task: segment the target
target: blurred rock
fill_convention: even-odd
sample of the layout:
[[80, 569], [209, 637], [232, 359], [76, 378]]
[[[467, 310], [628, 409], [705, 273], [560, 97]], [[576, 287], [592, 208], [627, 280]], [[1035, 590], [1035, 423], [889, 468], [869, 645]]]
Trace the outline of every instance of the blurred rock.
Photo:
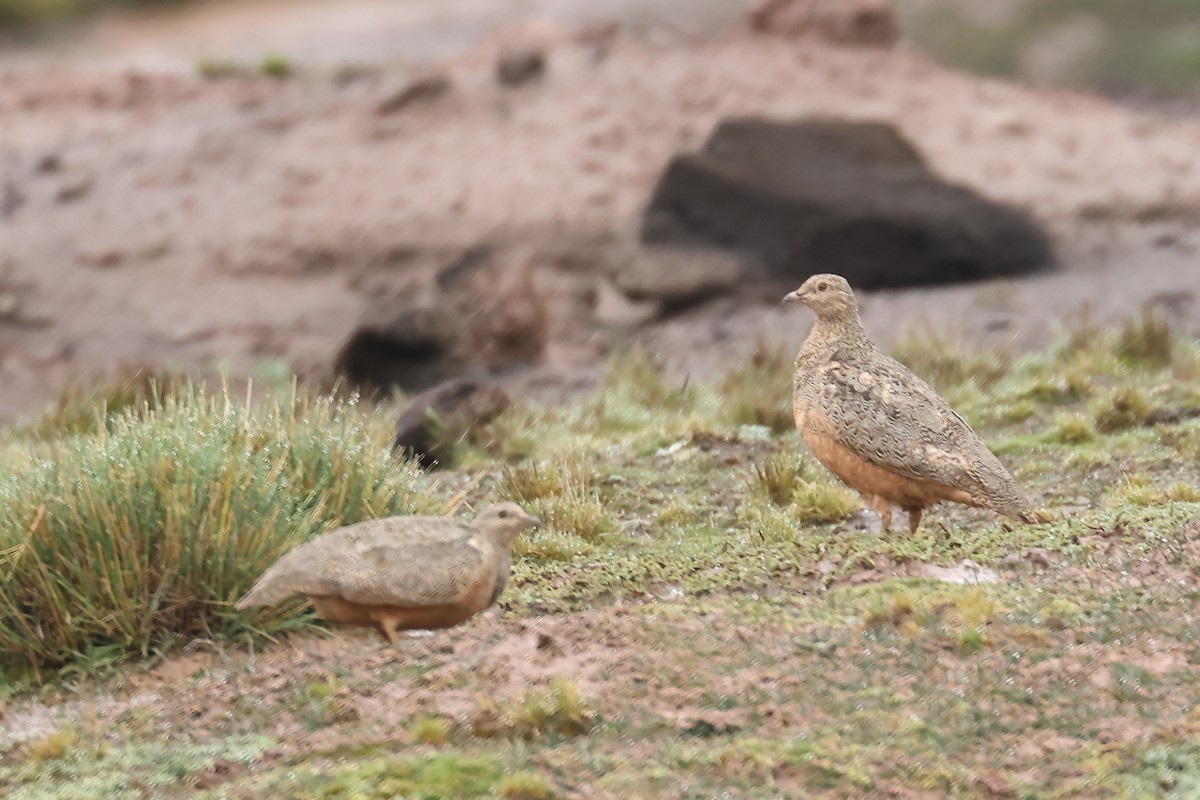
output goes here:
[[[472, 263], [464, 268], [462, 259], [439, 276], [439, 283], [456, 312], [460, 325], [460, 345], [470, 359], [483, 365], [500, 366], [533, 363], [539, 360], [546, 343], [547, 323], [544, 303], [535, 285], [532, 258], [529, 253], [521, 251], [488, 252], [483, 258], [477, 255], [478, 247], [467, 252]], [[453, 279], [447, 280], [447, 272], [453, 272]]]
[[540, 48], [526, 47], [506, 48], [499, 56], [496, 66], [496, 78], [501, 85], [508, 87], [516, 87], [530, 82], [542, 76], [546, 68], [546, 55]]
[[627, 254], [620, 264], [614, 266], [613, 278], [616, 286], [633, 301], [652, 301], [659, 304], [661, 314], [666, 315], [698, 305], [734, 290], [748, 274], [747, 264], [732, 254], [706, 248], [665, 246], [667, 247], [641, 247]]
[[26, 195], [18, 185], [13, 181], [7, 179], [0, 188], [0, 217], [9, 217], [16, 213], [26, 202]]
[[62, 157], [59, 153], [51, 151], [43, 154], [38, 160], [34, 167], [35, 172], [42, 174], [54, 174], [60, 171], [63, 165]]
[[484, 369], [501, 368], [537, 363], [545, 346], [547, 325], [543, 302], [533, 283], [532, 264], [524, 253], [497, 252], [485, 245], [470, 248], [430, 278], [424, 290], [407, 292], [404, 299], [380, 298], [346, 342], [335, 361], [335, 370], [355, 386], [370, 391], [386, 391], [396, 386], [406, 391], [421, 391], [446, 380]]
[[91, 178], [86, 176], [73, 179], [62, 184], [58, 189], [55, 195], [56, 201], [62, 204], [74, 202], [87, 196], [91, 191], [93, 187], [93, 182]]
[[786, 122], [740, 117], [722, 122], [699, 152], [675, 156], [659, 180], [644, 216], [641, 233], [644, 243], [703, 243], [751, 256], [775, 274], [797, 284], [816, 272], [842, 273], [853, 285], [865, 288], [946, 283], [1028, 273], [1053, 263], [1052, 244], [1040, 225], [1016, 209], [987, 200], [966, 188], [946, 183], [929, 171], [918, 152], [892, 126], [878, 123], [815, 119]]
[[394, 387], [410, 390], [420, 390], [455, 376], [465, 367], [465, 362], [456, 355], [456, 332], [452, 315], [448, 309], [425, 305], [397, 306], [385, 304], [370, 311], [342, 348], [335, 362], [335, 370], [356, 387], [369, 391], [386, 391]]
[[746, 16], [748, 25], [752, 30], [780, 36], [798, 38], [810, 36], [841, 44], [890, 47], [899, 40], [900, 30], [888, 0], [761, 0], [751, 7]]
[[384, 98], [377, 107], [377, 114], [382, 115], [394, 114], [418, 102], [431, 102], [448, 93], [452, 87], [452, 83], [448, 76], [436, 72], [416, 76], [407, 79], [387, 92]]
[[512, 399], [499, 386], [460, 379], [453, 379], [440, 384], [414, 397], [397, 419], [393, 449], [418, 459], [424, 467], [429, 468], [442, 463], [447, 456], [446, 449], [469, 434], [472, 429], [489, 422], [509, 407]]

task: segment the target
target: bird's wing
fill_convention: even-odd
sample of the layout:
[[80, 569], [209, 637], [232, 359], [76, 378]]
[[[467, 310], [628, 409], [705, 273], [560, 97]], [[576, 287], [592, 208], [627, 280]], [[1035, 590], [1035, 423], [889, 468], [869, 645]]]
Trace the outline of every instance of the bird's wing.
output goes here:
[[974, 493], [983, 488], [979, 470], [1003, 469], [992, 453], [957, 412], [927, 384], [894, 359], [877, 353], [868, 358], [835, 353], [830, 363], [818, 368], [825, 373], [818, 381], [820, 391], [817, 404], [840, 444], [864, 461], [913, 479], [938, 482]]
[[493, 567], [494, 559], [490, 542], [485, 537], [449, 519], [437, 517], [409, 517], [372, 520], [338, 529], [294, 550], [267, 570], [243, 603], [253, 605], [275, 602], [291, 594], [336, 596], [354, 602], [372, 605], [422, 606], [452, 604], [462, 599]]

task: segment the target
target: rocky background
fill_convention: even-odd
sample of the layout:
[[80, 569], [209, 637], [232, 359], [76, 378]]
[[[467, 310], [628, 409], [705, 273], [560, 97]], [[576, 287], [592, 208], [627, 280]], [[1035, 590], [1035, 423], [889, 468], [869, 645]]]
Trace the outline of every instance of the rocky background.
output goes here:
[[[778, 307], [779, 297], [813, 271], [840, 270], [861, 287], [867, 328], [883, 343], [924, 328], [972, 342], [1034, 348], [1084, 313], [1099, 322], [1121, 319], [1148, 303], [1181, 327], [1199, 330], [1200, 166], [1200, 118], [1179, 106], [980, 77], [935, 62], [907, 26], [932, 4], [859, 0], [769, 0], [753, 4], [625, 4], [601, 17], [584, 3], [549, 2], [536, 19], [518, 4], [348, 2], [193, 6], [164, 17], [100, 17], [60, 35], [22, 37], [0, 56], [0, 417], [11, 420], [38, 407], [73, 381], [122, 370], [228, 372], [236, 378], [298, 374], [365, 388], [417, 392], [453, 378], [498, 378], [507, 390], [553, 398], [594, 381], [608, 353], [638, 343], [680, 375], [707, 375], [765, 345], [795, 346], [809, 319]], [[997, 25], [1024, 19], [1016, 3]]]

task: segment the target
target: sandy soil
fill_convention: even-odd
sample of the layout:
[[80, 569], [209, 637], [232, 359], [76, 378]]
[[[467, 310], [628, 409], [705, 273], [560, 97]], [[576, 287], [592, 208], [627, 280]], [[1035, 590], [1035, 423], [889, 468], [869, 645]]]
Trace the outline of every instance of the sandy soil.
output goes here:
[[[1100, 321], [1122, 317], [1150, 298], [1188, 325], [1197, 324], [1200, 170], [1193, 165], [1200, 120], [1159, 117], [1078, 93], [1033, 90], [950, 72], [903, 46], [893, 51], [844, 49], [732, 31], [699, 34], [661, 28], [576, 35], [547, 20], [493, 33], [468, 52], [431, 66], [380, 64], [345, 73], [305, 64], [291, 80], [239, 77], [213, 82], [171, 69], [91, 70], [78, 61], [52, 66], [18, 57], [0, 75], [0, 345], [0, 415], [11, 418], [47, 400], [69, 375], [106, 370], [119, 363], [191, 367], [221, 363], [242, 374], [279, 359], [300, 370], [324, 369], [376, 298], [426, 291], [429, 274], [484, 241], [528, 265], [549, 305], [550, 339], [541, 373], [588, 372], [616, 338], [638, 337], [684, 371], [701, 373], [766, 339], [797, 340], [808, 322], [753, 297], [719, 302], [662, 323], [637, 328], [638, 311], [611, 288], [612, 261], [629, 248], [652, 184], [673, 152], [697, 147], [720, 118], [737, 113], [789, 117], [815, 114], [890, 121], [913, 140], [939, 174], [1037, 214], [1056, 233], [1065, 258], [1062, 272], [1012, 285], [885, 293], [864, 298], [868, 326], [885, 342], [926, 318], [936, 327], [1036, 346], [1072, 311], [1088, 303]], [[492, 69], [502, 47], [534, 44], [550, 53], [545, 78], [514, 90], [497, 85]], [[450, 90], [384, 114], [379, 107], [429, 69], [450, 79]]]

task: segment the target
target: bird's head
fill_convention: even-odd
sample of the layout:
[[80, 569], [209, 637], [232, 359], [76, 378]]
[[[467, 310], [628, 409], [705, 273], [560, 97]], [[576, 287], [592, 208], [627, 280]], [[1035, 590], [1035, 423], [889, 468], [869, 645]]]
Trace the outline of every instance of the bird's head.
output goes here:
[[506, 502], [490, 506], [477, 515], [471, 526], [495, 541], [509, 547], [519, 534], [530, 528], [540, 526], [540, 520], [527, 513], [516, 503]]
[[857, 315], [857, 307], [853, 292], [845, 278], [835, 274], [824, 273], [811, 276], [800, 287], [783, 298], [784, 303], [803, 303], [813, 310], [820, 319], [842, 319]]

